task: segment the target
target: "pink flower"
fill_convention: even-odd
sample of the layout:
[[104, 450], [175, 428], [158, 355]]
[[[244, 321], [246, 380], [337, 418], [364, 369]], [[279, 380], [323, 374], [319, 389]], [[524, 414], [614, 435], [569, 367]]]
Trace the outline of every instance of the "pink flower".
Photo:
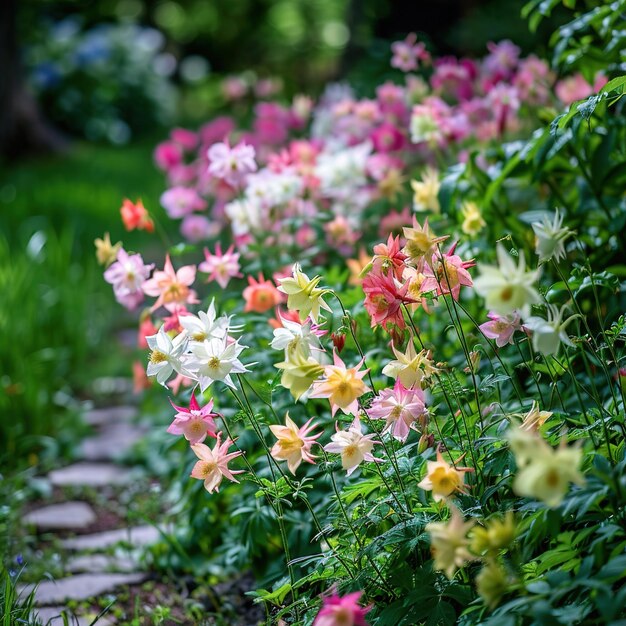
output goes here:
[[391, 234], [402, 234], [403, 228], [411, 223], [411, 213], [408, 207], [405, 206], [401, 211], [391, 211], [380, 220], [379, 230], [378, 232], [381, 237]]
[[442, 254], [438, 251], [434, 253], [430, 264], [426, 264], [423, 271], [425, 279], [421, 285], [421, 292], [436, 291], [437, 295], [444, 295], [450, 293], [455, 300], [458, 300], [461, 286], [472, 286], [473, 283], [470, 275], [466, 269], [475, 265], [473, 260], [463, 261], [458, 255], [453, 254], [457, 244], [455, 242], [445, 254]]
[[332, 596], [323, 597], [323, 605], [313, 622], [313, 626], [367, 626], [365, 619], [366, 614], [371, 610], [372, 606], [362, 607], [358, 604], [363, 592], [357, 592], [341, 597], [334, 592]]
[[194, 282], [196, 274], [196, 270], [195, 266], [191, 265], [181, 267], [178, 271], [174, 270], [168, 253], [166, 258], [163, 270], [155, 271], [151, 279], [147, 280], [142, 287], [144, 294], [158, 298], [151, 308], [152, 312], [161, 306], [170, 307], [172, 305], [188, 303], [198, 303], [195, 291], [189, 289], [190, 285]]
[[153, 323], [149, 315], [144, 317], [139, 326], [138, 333], [138, 337], [137, 344], [140, 349], [148, 349], [148, 344], [146, 340], [146, 336], [151, 336], [157, 334], [158, 330]]
[[393, 389], [386, 388], [374, 399], [371, 408], [366, 412], [371, 419], [385, 419], [386, 423], [383, 432], [391, 430], [394, 438], [404, 443], [408, 437], [411, 427], [419, 420], [423, 423], [426, 418], [427, 412], [425, 406], [423, 390], [419, 387], [406, 389], [398, 378]]
[[199, 211], [204, 210], [207, 206], [206, 201], [200, 197], [197, 191], [191, 188], [177, 186], [167, 190], [161, 195], [160, 200], [161, 204], [165, 209], [169, 217], [173, 219], [181, 218], [195, 211]]
[[343, 469], [347, 470], [347, 476], [351, 475], [363, 461], [376, 462], [382, 462], [382, 459], [375, 458], [371, 452], [375, 444], [380, 444], [380, 441], [374, 441], [375, 434], [364, 435], [362, 431], [361, 423], [358, 417], [355, 418], [350, 426], [347, 430], [339, 430], [338, 425], [336, 427], [336, 433], [331, 436], [332, 442], [323, 447], [326, 452], [337, 453], [341, 454], [342, 465]]
[[213, 404], [213, 400], [210, 400], [204, 407], [200, 407], [193, 392], [192, 393], [189, 408], [187, 409], [176, 405], [170, 400], [171, 404], [177, 412], [172, 423], [167, 429], [168, 433], [176, 435], [183, 435], [192, 444], [201, 443], [207, 436], [216, 437], [217, 428], [214, 419], [218, 415], [212, 412]]
[[208, 170], [210, 174], [220, 179], [224, 180], [229, 184], [235, 187], [243, 183], [247, 175], [257, 170], [257, 165], [255, 161], [255, 148], [243, 142], [240, 143], [233, 148], [226, 142], [213, 144], [208, 151], [208, 156], [210, 163]]
[[180, 229], [181, 235], [188, 241], [192, 243], [196, 243], [209, 238], [218, 234], [220, 230], [219, 224], [215, 222], [211, 222], [206, 216], [202, 215], [193, 214], [185, 216], [181, 224]]
[[243, 292], [243, 297], [246, 302], [244, 312], [251, 312], [263, 313], [273, 308], [281, 302], [283, 297], [271, 280], [265, 280], [261, 273], [258, 280], [251, 276], [248, 277], [248, 285]]
[[409, 257], [401, 251], [400, 236], [394, 237], [389, 233], [387, 243], [381, 243], [374, 246], [373, 250], [375, 254], [372, 260], [372, 266], [375, 272], [386, 274], [390, 271], [400, 280], [402, 279], [403, 271], [405, 267], [404, 261]]
[[225, 116], [221, 116], [214, 119], [210, 122], [201, 127], [199, 132], [201, 140], [204, 145], [209, 146], [217, 142], [230, 134], [235, 128], [235, 124], [231, 117]]
[[205, 261], [199, 264], [198, 269], [202, 272], [209, 274], [207, 282], [216, 281], [223, 289], [226, 288], [231, 278], [241, 277], [239, 260], [240, 254], [234, 252], [234, 244], [229, 247], [227, 251], [223, 253], [221, 248], [221, 244], [218, 242], [215, 249], [215, 253], [211, 253], [208, 248], [204, 248]]
[[126, 230], [130, 231], [135, 229], [144, 230], [150, 233], [154, 231], [154, 224], [143, 204], [140, 198], [135, 204], [128, 199], [125, 199], [120, 210], [121, 217]]
[[418, 61], [427, 61], [430, 57], [423, 42], [416, 43], [417, 37], [415, 33], [411, 33], [402, 41], [397, 41], [392, 44], [391, 48], [393, 55], [391, 62], [391, 66], [399, 69], [405, 72], [413, 71], [418, 68]]
[[157, 145], [154, 154], [154, 159], [157, 166], [163, 171], [168, 171], [172, 168], [182, 163], [182, 152], [180, 146], [173, 142], [169, 141], [165, 141]]
[[145, 265], [140, 254], [129, 255], [124, 249], [120, 249], [117, 254], [117, 261], [110, 266], [104, 273], [104, 277], [105, 281], [113, 285], [114, 293], [117, 301], [129, 310], [134, 310], [144, 299], [142, 287], [154, 265]]
[[334, 361], [333, 365], [324, 366], [324, 378], [313, 383], [313, 391], [308, 397], [313, 398], [328, 398], [331, 405], [331, 413], [333, 417], [339, 408], [346, 414], [357, 415], [359, 409], [358, 398], [371, 390], [362, 381], [363, 377], [368, 373], [369, 369], [359, 371], [365, 360], [360, 361], [355, 368], [346, 368], [345, 364], [335, 351], [333, 355]]
[[270, 430], [278, 440], [270, 451], [273, 458], [277, 460], [286, 460], [290, 472], [295, 475], [295, 471], [303, 461], [313, 464], [316, 457], [311, 454], [311, 447], [315, 443], [317, 438], [323, 434], [322, 432], [314, 435], [309, 434], [317, 425], [311, 425], [313, 418], [309, 419], [302, 427], [298, 428], [287, 413], [285, 420], [285, 425], [270, 425]]
[[170, 136], [173, 141], [178, 144], [183, 148], [188, 151], [192, 151], [196, 146], [198, 142], [198, 138], [197, 134], [187, 129], [181, 128], [176, 128], [171, 131]]
[[388, 122], [385, 122], [377, 128], [371, 133], [370, 137], [374, 145], [375, 150], [379, 152], [390, 152], [402, 149], [405, 144], [405, 135], [394, 125]]
[[216, 435], [217, 442], [212, 450], [203, 443], [199, 443], [191, 445], [193, 451], [199, 460], [195, 465], [190, 476], [197, 479], [203, 480], [206, 489], [210, 494], [214, 491], [219, 492], [219, 487], [224, 477], [234, 482], [239, 482], [234, 477], [235, 474], [243, 473], [243, 470], [233, 471], [228, 468], [228, 463], [243, 453], [239, 451], [232, 453], [228, 453], [228, 449], [233, 442], [229, 437], [221, 444], [221, 438], [222, 434], [221, 432]]
[[403, 315], [401, 305], [415, 302], [413, 298], [407, 295], [408, 285], [399, 283], [394, 277], [393, 273], [383, 274], [373, 270], [363, 280], [363, 290], [365, 294], [364, 307], [370, 315], [372, 328], [381, 324], [387, 331], [390, 324], [394, 324], [400, 328], [404, 328], [406, 324]]
[[513, 342], [512, 338], [515, 331], [521, 329], [521, 322], [519, 313], [515, 312], [506, 316], [501, 316], [491, 311], [488, 315], [490, 321], [483, 323], [479, 327], [483, 334], [488, 338], [496, 340], [496, 345], [500, 347]]
[[493, 85], [502, 80], [510, 77], [517, 65], [521, 49], [509, 40], [504, 40], [498, 43], [490, 42], [486, 45], [490, 53], [483, 61], [483, 68], [488, 75], [488, 82]]
[[569, 105], [578, 100], [586, 98], [600, 89], [606, 82], [606, 77], [601, 74], [596, 75], [594, 86], [588, 83], [581, 73], [576, 73], [557, 82], [555, 89], [556, 95], [563, 104]]

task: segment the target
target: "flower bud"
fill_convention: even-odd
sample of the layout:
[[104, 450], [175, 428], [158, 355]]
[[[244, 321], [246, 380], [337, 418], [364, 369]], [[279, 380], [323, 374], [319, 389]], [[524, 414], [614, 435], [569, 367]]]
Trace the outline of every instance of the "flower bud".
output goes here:
[[338, 353], [342, 353], [341, 352], [345, 346], [346, 337], [345, 333], [334, 333], [334, 331], [331, 335], [331, 339], [334, 346], [337, 352]]

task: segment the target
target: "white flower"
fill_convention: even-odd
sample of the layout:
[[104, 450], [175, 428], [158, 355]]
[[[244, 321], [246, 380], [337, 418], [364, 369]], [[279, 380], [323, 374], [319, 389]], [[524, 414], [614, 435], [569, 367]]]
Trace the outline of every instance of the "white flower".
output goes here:
[[303, 324], [297, 322], [282, 318], [282, 322], [283, 326], [278, 328], [273, 331], [274, 337], [270, 345], [274, 350], [285, 350], [285, 358], [288, 362], [292, 354], [297, 351], [300, 350], [305, 358], [309, 357], [312, 350], [321, 347], [318, 336], [313, 329], [310, 320]]
[[323, 449], [328, 452], [341, 454], [342, 466], [347, 472], [348, 476], [352, 474], [361, 462], [368, 461], [382, 462], [382, 459], [377, 459], [371, 454], [374, 444], [381, 443], [372, 440], [375, 434], [363, 435], [359, 418], [356, 417], [347, 431], [338, 431], [331, 437], [332, 443], [327, 444]]
[[542, 222], [530, 224], [536, 236], [536, 244], [535, 251], [539, 257], [540, 264], [553, 258], [557, 261], [565, 257], [564, 241], [574, 233], [570, 229], [562, 227], [563, 217], [557, 210], [551, 223], [548, 216], [544, 216]]
[[528, 315], [531, 304], [541, 304], [541, 298], [534, 285], [540, 274], [540, 270], [527, 271], [524, 255], [520, 253], [518, 266], [500, 243], [497, 247], [498, 266], [479, 264], [478, 267], [480, 274], [474, 281], [475, 290], [486, 299], [486, 305], [488, 309], [500, 315], [508, 315], [518, 310], [524, 315]]
[[579, 315], [573, 315], [564, 321], [562, 319], [565, 308], [564, 306], [559, 310], [555, 305], [548, 305], [547, 312], [548, 316], [547, 320], [537, 316], [529, 317], [524, 323], [524, 327], [533, 332], [532, 341], [534, 349], [538, 352], [544, 355], [557, 355], [561, 344], [562, 343], [570, 347], [574, 345], [565, 331], [566, 326]]
[[191, 377], [190, 373], [186, 371], [182, 364], [181, 359], [187, 348], [187, 337], [183, 334], [178, 335], [173, 341], [165, 331], [163, 325], [156, 335], [147, 336], [146, 340], [151, 351], [149, 363], [147, 369], [147, 377], [155, 376], [157, 381], [164, 386], [174, 371], [187, 377]]
[[193, 315], [185, 315], [179, 317], [179, 322], [188, 335], [191, 340], [198, 342], [213, 338], [222, 339], [229, 333], [229, 319], [227, 316], [217, 317], [214, 300], [213, 299], [206, 312], [200, 311], [197, 316]]
[[223, 338], [214, 338], [195, 343], [191, 346], [192, 356], [187, 364], [187, 368], [194, 373], [203, 392], [216, 380], [222, 381], [230, 387], [235, 387], [230, 375], [250, 371], [239, 361], [238, 357], [247, 346], [240, 345], [237, 340], [229, 342], [228, 336]]

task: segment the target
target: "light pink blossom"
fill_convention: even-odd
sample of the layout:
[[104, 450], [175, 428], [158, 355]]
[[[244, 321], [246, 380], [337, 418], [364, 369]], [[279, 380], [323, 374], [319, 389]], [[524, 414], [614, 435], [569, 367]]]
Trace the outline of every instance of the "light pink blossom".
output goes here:
[[488, 315], [490, 321], [483, 323], [479, 327], [482, 332], [487, 338], [496, 340], [496, 345], [500, 347], [513, 342], [513, 336], [516, 330], [521, 330], [521, 324], [520, 316], [518, 312], [503, 316], [491, 311]]
[[365, 618], [366, 614], [371, 610], [372, 606], [363, 607], [358, 604], [363, 592], [359, 591], [342, 597], [335, 593], [332, 595], [323, 598], [323, 605], [313, 622], [313, 626], [368, 626]]
[[204, 248], [205, 261], [199, 264], [198, 269], [202, 272], [209, 274], [207, 282], [216, 281], [223, 289], [226, 288], [231, 278], [241, 277], [239, 260], [240, 254], [234, 252], [234, 244], [229, 247], [226, 252], [222, 252], [221, 245], [218, 241], [215, 248], [215, 253], [211, 253], [208, 248]]
[[213, 400], [210, 400], [205, 406], [200, 407], [192, 391], [189, 408], [180, 407], [176, 405], [170, 400], [173, 407], [177, 412], [173, 421], [167, 429], [168, 433], [176, 435], [183, 435], [192, 444], [200, 443], [204, 441], [207, 435], [211, 437], [216, 437], [217, 428], [214, 419], [218, 415], [212, 412], [213, 404]]
[[228, 453], [228, 448], [234, 443], [229, 437], [221, 444], [221, 438], [222, 434], [221, 432], [216, 435], [216, 443], [213, 449], [202, 443], [192, 444], [191, 448], [199, 460], [194, 466], [191, 475], [194, 478], [203, 480], [206, 489], [210, 494], [214, 491], [219, 492], [219, 487], [224, 477], [233, 482], [240, 482], [235, 479], [234, 475], [243, 473], [243, 469], [237, 471], [228, 469], [228, 463], [243, 453], [239, 451], [232, 453]]
[[255, 159], [255, 151], [254, 147], [243, 142], [239, 143], [235, 147], [231, 147], [228, 142], [221, 142], [211, 146], [208, 151], [208, 157], [210, 161], [208, 172], [217, 178], [224, 180], [229, 184], [236, 187], [242, 183], [248, 174], [257, 171], [257, 166]]
[[147, 280], [142, 287], [145, 294], [158, 298], [151, 308], [152, 312], [162, 306], [170, 308], [174, 305], [188, 303], [198, 303], [195, 290], [188, 289], [195, 280], [196, 272], [196, 267], [192, 265], [184, 266], [175, 272], [168, 253], [166, 258], [163, 270], [155, 271], [151, 279]]

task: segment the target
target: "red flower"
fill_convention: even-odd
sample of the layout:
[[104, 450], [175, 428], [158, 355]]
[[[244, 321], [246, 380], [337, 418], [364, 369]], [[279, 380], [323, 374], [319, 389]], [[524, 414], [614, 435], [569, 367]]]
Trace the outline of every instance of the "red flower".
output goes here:
[[405, 328], [405, 321], [402, 314], [401, 304], [415, 303], [415, 300], [407, 295], [408, 284], [401, 285], [391, 273], [387, 274], [372, 272], [365, 277], [363, 284], [363, 289], [366, 295], [364, 305], [371, 317], [371, 327], [382, 325], [387, 331], [389, 324], [394, 324], [400, 328]]
[[145, 230], [148, 232], [154, 232], [154, 224], [143, 204], [140, 198], [135, 204], [128, 199], [124, 199], [122, 207], [120, 209], [121, 217], [125, 227], [129, 231], [136, 229]]

